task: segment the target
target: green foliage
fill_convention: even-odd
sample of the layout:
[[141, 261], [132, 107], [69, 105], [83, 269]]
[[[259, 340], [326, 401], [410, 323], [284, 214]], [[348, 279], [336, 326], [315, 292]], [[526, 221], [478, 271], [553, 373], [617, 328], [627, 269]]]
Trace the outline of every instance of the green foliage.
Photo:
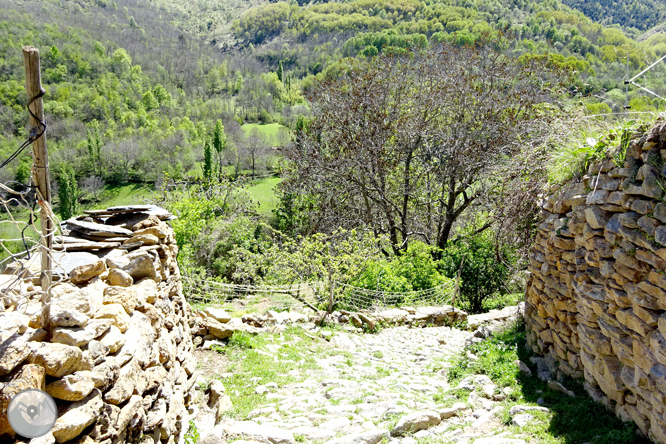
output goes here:
[[185, 444], [196, 444], [199, 442], [200, 436], [198, 429], [194, 420], [192, 418], [189, 422], [189, 426], [184, 436]]
[[213, 137], [213, 146], [218, 157], [218, 174], [221, 175], [223, 166], [224, 153], [227, 147], [227, 140], [222, 121], [218, 119], [215, 125]]
[[445, 284], [450, 280], [440, 274], [432, 253], [436, 253], [437, 249], [421, 242], [416, 241], [409, 244], [408, 249], [402, 254], [389, 260], [374, 259], [369, 261], [360, 275], [352, 281], [352, 285], [372, 290], [380, 290], [386, 292], [404, 292], [424, 290]]
[[553, 183], [563, 183], [573, 177], [578, 178], [586, 174], [591, 164], [606, 158], [613, 159], [614, 163], [620, 167], [624, 166], [625, 158], [631, 134], [645, 125], [649, 118], [645, 117], [641, 120], [635, 118], [621, 122], [608, 124], [606, 120], [590, 121], [586, 126], [574, 129], [573, 135], [563, 143], [556, 146], [551, 155], [548, 167], [549, 181]]
[[450, 278], [455, 278], [460, 272], [460, 296], [464, 308], [476, 313], [482, 312], [484, 301], [494, 296], [505, 292], [505, 285], [509, 277], [513, 260], [510, 250], [506, 247], [499, 248], [500, 258], [493, 240], [492, 230], [487, 230], [482, 233], [463, 237], [456, 241], [450, 242], [442, 253], [439, 265], [442, 274]]
[[79, 204], [79, 200], [81, 193], [77, 183], [74, 171], [71, 166], [63, 164], [59, 169], [57, 183], [58, 181], [59, 213], [63, 221], [70, 218], [73, 216], [78, 215], [80, 206]]
[[204, 154], [203, 169], [203, 173], [204, 179], [208, 181], [211, 180], [212, 176], [213, 167], [212, 162], [212, 158], [211, 143], [207, 140], [204, 144]]

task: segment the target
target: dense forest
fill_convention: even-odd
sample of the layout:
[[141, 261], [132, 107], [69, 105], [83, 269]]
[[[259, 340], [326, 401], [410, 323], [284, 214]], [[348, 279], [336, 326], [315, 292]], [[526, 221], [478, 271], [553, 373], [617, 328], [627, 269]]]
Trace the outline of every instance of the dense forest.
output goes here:
[[[536, 191], [546, 173], [547, 150], [562, 142], [544, 129], [569, 136], [598, 114], [663, 110], [664, 102], [623, 81], [666, 54], [666, 33], [660, 32], [661, 6], [647, 0], [628, 3], [596, 2], [593, 11], [585, 9], [591, 2], [506, 0], [354, 0], [343, 2], [287, 2], [139, 0], [0, 0], [0, 157], [7, 158], [27, 136], [21, 46], [40, 47], [51, 166], [55, 189], [77, 198], [55, 200], [62, 218], [75, 213], [79, 204], [94, 206], [101, 190], [137, 182], [157, 192], [152, 198], [180, 215], [173, 224], [181, 250], [179, 259], [185, 273], [231, 282], [268, 283], [334, 279], [356, 285], [398, 291], [425, 289], [461, 274], [468, 305], [477, 312], [488, 296], [516, 292], [520, 287], [521, 250], [529, 240]], [[494, 71], [506, 73], [504, 88], [495, 92], [493, 103], [509, 107], [499, 110], [478, 99], [464, 65], [450, 62], [450, 57], [476, 63], [472, 70], [492, 77]], [[0, 181], [19, 187], [29, 182], [31, 158], [27, 153], [0, 171]], [[421, 92], [437, 86], [442, 89], [413, 98], [433, 120], [423, 122], [400, 102], [412, 92], [392, 88], [403, 83]], [[666, 96], [665, 65], [659, 65], [637, 81], [658, 94]], [[459, 109], [443, 85], [455, 84], [476, 105]], [[455, 136], [442, 128], [453, 128], [465, 137], [474, 157], [456, 157]], [[391, 109], [405, 118], [384, 126], [373, 120]], [[483, 50], [502, 70], [489, 69], [469, 48]], [[432, 77], [419, 75], [406, 60], [418, 60], [432, 70]], [[517, 112], [516, 96], [538, 111], [544, 105], [549, 113]], [[384, 95], [363, 84], [363, 73], [386, 86]], [[514, 96], [502, 96], [521, 77], [535, 89], [516, 89]], [[366, 101], [363, 107], [338, 93], [351, 90]], [[469, 122], [486, 115], [478, 127], [457, 127], [451, 122]], [[364, 159], [385, 173], [375, 177], [358, 159]], [[355, 139], [346, 134], [329, 140], [340, 128], [356, 131]], [[476, 131], [483, 127], [496, 136], [497, 145]], [[439, 210], [432, 209], [433, 189], [441, 193]], [[383, 129], [365, 135], [359, 122]], [[391, 80], [397, 65], [409, 79]], [[376, 140], [383, 152], [357, 142]], [[439, 66], [428, 66], [422, 54], [430, 54]], [[264, 188], [258, 177], [270, 176], [271, 188]], [[382, 94], [389, 101], [375, 108], [374, 100]], [[520, 193], [506, 194], [509, 183], [520, 187]], [[597, 7], [611, 8], [615, 14], [604, 16]], [[370, 187], [372, 177], [391, 178]], [[422, 134], [415, 139], [402, 139], [403, 134]], [[434, 107], [433, 97], [449, 98]], [[375, 112], [352, 114], [366, 108]]]
[[579, 10], [593, 20], [606, 25], [615, 24], [619, 24], [623, 26], [635, 28], [643, 31], [653, 27], [661, 23], [666, 20], [666, 4], [659, 0], [634, 0], [630, 1], [618, 0], [563, 0], [563, 3]]

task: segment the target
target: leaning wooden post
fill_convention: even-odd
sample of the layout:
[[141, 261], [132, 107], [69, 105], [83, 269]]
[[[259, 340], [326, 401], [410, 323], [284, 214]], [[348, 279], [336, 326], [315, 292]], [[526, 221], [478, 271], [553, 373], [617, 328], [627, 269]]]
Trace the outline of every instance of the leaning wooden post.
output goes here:
[[40, 218], [42, 237], [41, 260], [41, 272], [40, 279], [43, 292], [42, 301], [43, 306], [42, 317], [42, 326], [50, 332], [50, 289], [52, 281], [52, 267], [51, 254], [53, 243], [54, 222], [51, 218], [51, 195], [50, 178], [44, 118], [43, 102], [41, 97], [44, 93], [41, 82], [39, 49], [27, 45], [23, 50], [26, 78], [26, 83], [25, 87], [29, 102], [28, 108], [30, 113], [30, 137], [36, 137], [33, 143], [33, 179], [37, 189], [40, 208]]

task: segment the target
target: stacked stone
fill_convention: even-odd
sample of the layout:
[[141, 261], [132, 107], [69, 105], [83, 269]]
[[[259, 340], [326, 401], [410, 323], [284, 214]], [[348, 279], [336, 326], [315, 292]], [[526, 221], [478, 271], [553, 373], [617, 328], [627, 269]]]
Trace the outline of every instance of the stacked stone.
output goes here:
[[[134, 213], [123, 248], [103, 249], [96, 253], [64, 253], [64, 263], [68, 255], [84, 255], [85, 262], [72, 269], [53, 286], [49, 322], [43, 322], [41, 308], [35, 301], [21, 307], [6, 303], [0, 315], [0, 433], [4, 440], [14, 436], [5, 415], [10, 398], [24, 388], [44, 389], [57, 401], [59, 416], [54, 429], [39, 442], [114, 443], [132, 442], [173, 444], [187, 430], [188, 406], [194, 393], [196, 377], [189, 320], [191, 313], [183, 294], [176, 258], [177, 250], [173, 230], [155, 215]], [[29, 290], [40, 290], [31, 276], [23, 273], [21, 286]], [[9, 270], [22, 270], [19, 265]]]
[[664, 200], [666, 145], [666, 124], [661, 123], [646, 133], [633, 135], [624, 162], [618, 166], [611, 158], [592, 164], [582, 182], [569, 184], [552, 192], [543, 202], [543, 217], [530, 257], [530, 278], [526, 292], [526, 322], [528, 326], [528, 342], [535, 352], [545, 355], [552, 371], [585, 378], [586, 389], [592, 397], [605, 404], [625, 420], [633, 420], [643, 432], [659, 442], [666, 443], [666, 277], [666, 204]]

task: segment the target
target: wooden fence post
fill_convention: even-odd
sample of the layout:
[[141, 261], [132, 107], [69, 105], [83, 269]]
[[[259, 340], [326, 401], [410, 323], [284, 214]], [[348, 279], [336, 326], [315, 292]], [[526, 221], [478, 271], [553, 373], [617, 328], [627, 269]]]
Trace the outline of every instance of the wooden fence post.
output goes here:
[[30, 137], [38, 136], [33, 143], [33, 177], [38, 193], [38, 202], [40, 206], [40, 218], [42, 237], [41, 260], [41, 272], [40, 279], [43, 292], [42, 301], [43, 305], [42, 318], [43, 328], [50, 332], [50, 288], [52, 281], [52, 267], [51, 254], [53, 243], [54, 222], [51, 218], [51, 194], [50, 177], [46, 139], [42, 96], [44, 92], [41, 81], [39, 49], [27, 45], [23, 50], [26, 78], [26, 83], [25, 87], [29, 102], [28, 108], [30, 112]]

